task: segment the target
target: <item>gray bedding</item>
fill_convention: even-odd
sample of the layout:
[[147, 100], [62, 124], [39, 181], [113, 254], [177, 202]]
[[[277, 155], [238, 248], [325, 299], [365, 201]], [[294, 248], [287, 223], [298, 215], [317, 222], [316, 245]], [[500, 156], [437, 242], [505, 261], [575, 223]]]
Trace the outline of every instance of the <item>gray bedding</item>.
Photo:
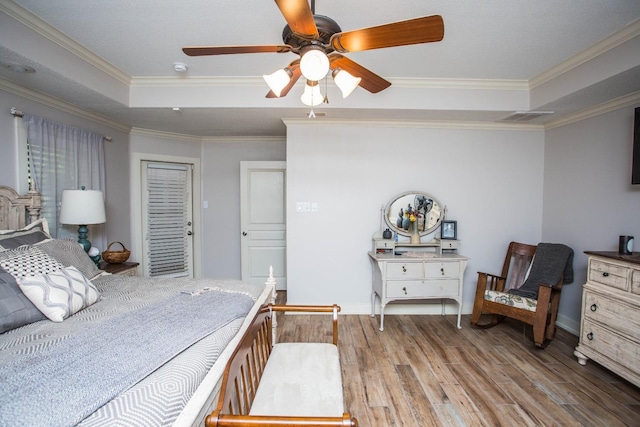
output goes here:
[[[90, 349], [80, 350], [78, 340], [84, 341], [97, 340], [98, 346], [107, 336], [106, 328], [103, 335], [95, 332], [111, 322], [120, 322], [119, 328], [135, 330], [135, 334], [148, 328], [155, 337], [154, 324], [160, 329], [170, 329], [170, 325], [185, 326], [187, 331], [195, 331], [193, 339], [184, 340], [185, 350], [173, 348], [166, 355], [158, 356], [157, 346], [163, 339], [147, 341], [145, 345], [128, 344], [113, 351], [121, 354], [121, 360], [139, 360], [146, 350], [152, 352], [158, 366], [151, 368], [144, 366], [142, 375], [124, 371], [127, 377], [142, 376], [144, 380], [126, 385], [125, 390], [114, 397], [109, 397], [107, 402], [81, 422], [82, 426], [129, 425], [152, 426], [171, 425], [227, 344], [236, 334], [244, 320], [236, 314], [214, 316], [205, 309], [203, 313], [176, 313], [158, 316], [158, 311], [166, 312], [168, 307], [178, 307], [177, 301], [192, 298], [209, 298], [221, 290], [227, 297], [224, 306], [229, 306], [231, 301], [240, 301], [241, 311], [246, 312], [263, 290], [263, 286], [254, 286], [238, 281], [133, 278], [125, 276], [105, 276], [92, 280], [102, 294], [101, 300], [60, 323], [43, 320], [0, 335], [0, 372], [11, 372], [11, 367], [24, 365], [23, 360], [39, 360], [45, 354], [57, 354], [64, 363], [54, 364], [58, 370], [65, 365], [69, 374], [62, 379], [57, 375], [55, 388], [49, 387], [47, 393], [39, 392], [37, 387], [33, 389], [32, 406], [36, 414], [46, 408], [44, 403], [67, 388], [71, 397], [90, 393], [105, 396], [103, 386], [91, 391], [86, 384], [105, 384], [104, 377], [109, 370], [107, 350], [100, 351], [101, 355], [93, 357]], [[11, 381], [0, 377], [0, 399], [10, 399], [0, 403], [0, 425], [13, 425], [8, 418], [12, 394], [9, 388]], [[202, 318], [220, 317], [224, 327], [199, 327]], [[99, 378], [78, 380], [77, 370], [88, 371]], [[51, 418], [48, 425], [75, 425], [77, 420], [64, 424]], [[137, 316], [137, 327], [126, 328], [122, 326]], [[181, 293], [197, 293], [209, 289], [199, 297]], [[148, 339], [137, 336], [132, 342], [143, 342]], [[47, 425], [42, 418], [36, 425]], [[135, 362], [133, 371], [141, 368]], [[73, 407], [81, 398], [74, 398]], [[172, 359], [164, 364], [163, 359]], [[245, 297], [234, 297], [232, 293]], [[145, 318], [150, 323], [145, 326]], [[209, 301], [201, 306], [206, 307]]]

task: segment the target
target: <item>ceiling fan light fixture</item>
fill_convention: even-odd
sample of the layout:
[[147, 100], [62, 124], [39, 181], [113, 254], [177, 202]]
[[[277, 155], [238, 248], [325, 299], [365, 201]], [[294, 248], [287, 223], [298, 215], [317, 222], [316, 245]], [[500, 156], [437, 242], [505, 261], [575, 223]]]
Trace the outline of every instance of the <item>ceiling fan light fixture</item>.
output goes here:
[[330, 66], [328, 57], [320, 48], [311, 48], [304, 53], [301, 57], [300, 64], [300, 69], [302, 74], [307, 80], [314, 81], [319, 81], [327, 75]]
[[263, 78], [271, 90], [279, 98], [283, 90], [289, 83], [291, 79], [292, 73], [286, 68], [284, 69], [280, 69], [271, 74], [267, 75], [263, 75]]
[[358, 77], [357, 78], [345, 70], [339, 69], [340, 68], [333, 70], [333, 78], [336, 85], [341, 91], [344, 98], [348, 97], [356, 88], [360, 83], [362, 79]]
[[301, 101], [306, 105], [311, 107], [316, 106], [322, 103], [324, 99], [323, 95], [321, 94], [319, 85], [317, 81], [307, 81], [307, 84], [305, 86], [304, 91], [301, 97]]

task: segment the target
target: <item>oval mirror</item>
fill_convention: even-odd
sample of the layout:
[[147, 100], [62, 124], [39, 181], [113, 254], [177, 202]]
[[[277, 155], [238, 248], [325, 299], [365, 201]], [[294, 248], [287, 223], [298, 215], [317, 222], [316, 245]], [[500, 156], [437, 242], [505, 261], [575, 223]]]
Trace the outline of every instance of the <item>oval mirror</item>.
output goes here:
[[409, 191], [401, 194], [395, 197], [386, 205], [384, 213], [384, 218], [387, 225], [390, 229], [401, 235], [410, 236], [408, 223], [410, 214], [417, 212], [418, 229], [421, 236], [435, 231], [442, 221], [443, 211], [443, 206], [431, 195], [426, 193], [414, 191]]

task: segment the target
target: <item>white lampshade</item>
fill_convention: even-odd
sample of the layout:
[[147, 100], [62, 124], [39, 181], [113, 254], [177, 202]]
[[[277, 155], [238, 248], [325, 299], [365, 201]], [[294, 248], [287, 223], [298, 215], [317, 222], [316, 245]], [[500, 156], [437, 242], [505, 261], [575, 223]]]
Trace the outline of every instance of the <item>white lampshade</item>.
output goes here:
[[106, 217], [103, 193], [97, 190], [63, 190], [62, 197], [61, 208], [59, 218], [61, 224], [82, 225], [106, 223]]
[[263, 78], [269, 87], [274, 93], [279, 98], [282, 92], [282, 91], [289, 83], [291, 79], [291, 76], [287, 69], [280, 69], [269, 75], [263, 75]]
[[320, 91], [320, 88], [318, 82], [314, 82], [308, 81], [305, 86], [304, 91], [301, 97], [301, 101], [308, 106], [314, 106], [318, 105], [322, 103], [324, 99]]
[[352, 75], [348, 72], [341, 69], [336, 69], [333, 74], [333, 78], [336, 85], [341, 91], [343, 95], [343, 99], [350, 95], [361, 82], [361, 78], [357, 78]]
[[323, 51], [316, 49], [311, 49], [303, 54], [300, 61], [300, 69], [303, 76], [308, 80], [315, 81], [319, 81], [327, 75], [330, 66], [328, 57]]

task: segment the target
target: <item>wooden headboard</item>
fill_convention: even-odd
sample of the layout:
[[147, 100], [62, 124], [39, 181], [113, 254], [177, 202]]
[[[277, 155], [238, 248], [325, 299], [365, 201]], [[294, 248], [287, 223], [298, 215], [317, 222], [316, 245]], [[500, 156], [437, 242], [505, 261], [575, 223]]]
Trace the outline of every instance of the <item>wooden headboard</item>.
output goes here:
[[16, 230], [21, 228], [38, 219], [42, 207], [40, 194], [35, 190], [30, 190], [27, 195], [21, 196], [12, 188], [4, 186], [0, 186], [0, 230]]

